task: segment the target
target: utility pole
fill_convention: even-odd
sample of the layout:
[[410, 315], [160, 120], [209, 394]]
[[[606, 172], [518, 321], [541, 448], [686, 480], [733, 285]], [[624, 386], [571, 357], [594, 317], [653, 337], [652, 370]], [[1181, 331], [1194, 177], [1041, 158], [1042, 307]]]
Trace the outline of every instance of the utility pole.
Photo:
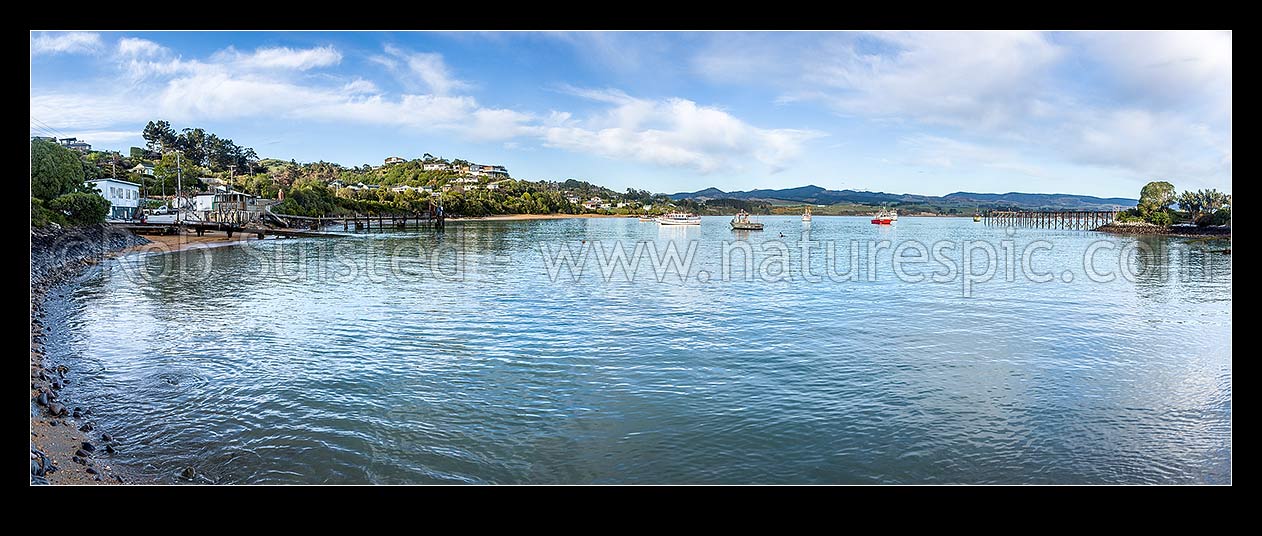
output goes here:
[[181, 164], [181, 153], [177, 150], [177, 178], [176, 207], [176, 216], [175, 221], [178, 225], [180, 221], [181, 212], [180, 201], [182, 193]]

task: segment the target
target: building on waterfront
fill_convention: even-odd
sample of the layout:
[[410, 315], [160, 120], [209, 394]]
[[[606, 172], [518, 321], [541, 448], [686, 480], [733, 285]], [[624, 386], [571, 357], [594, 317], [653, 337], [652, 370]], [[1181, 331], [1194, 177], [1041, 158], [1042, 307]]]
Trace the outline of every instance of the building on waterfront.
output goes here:
[[140, 204], [139, 184], [115, 179], [104, 178], [87, 181], [88, 186], [95, 189], [107, 200], [111, 203], [111, 207], [107, 218], [115, 220], [127, 220], [133, 218]]
[[259, 218], [266, 204], [255, 196], [222, 186], [195, 196], [193, 206], [194, 216], [203, 221], [224, 222], [245, 224]]
[[152, 164], [140, 163], [135, 166], [128, 171], [132, 172], [150, 176], [154, 176], [154, 167]]
[[479, 182], [479, 178], [472, 176], [467, 177], [460, 177], [456, 178], [453, 182], [457, 183], [466, 184], [475, 184]]
[[395, 156], [391, 156], [384, 160], [384, 165], [390, 165], [404, 163], [406, 160], [400, 157]]

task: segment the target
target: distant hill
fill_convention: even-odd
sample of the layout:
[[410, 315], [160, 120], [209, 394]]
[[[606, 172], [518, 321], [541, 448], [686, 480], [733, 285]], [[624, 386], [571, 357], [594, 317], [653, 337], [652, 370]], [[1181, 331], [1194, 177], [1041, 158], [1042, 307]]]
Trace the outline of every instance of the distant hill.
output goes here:
[[1137, 205], [1137, 200], [1124, 198], [1100, 198], [1091, 196], [1067, 194], [1044, 194], [1011, 192], [1002, 194], [986, 193], [956, 192], [943, 196], [932, 196], [848, 190], [830, 190], [812, 185], [801, 187], [775, 190], [761, 189], [747, 191], [725, 192], [713, 187], [695, 192], [680, 192], [669, 196], [675, 200], [705, 201], [715, 199], [731, 199], [793, 202], [826, 205], [845, 203], [869, 205], [918, 205], [931, 208], [947, 209], [1002, 208], [1081, 210], [1108, 210], [1116, 207], [1129, 208]]

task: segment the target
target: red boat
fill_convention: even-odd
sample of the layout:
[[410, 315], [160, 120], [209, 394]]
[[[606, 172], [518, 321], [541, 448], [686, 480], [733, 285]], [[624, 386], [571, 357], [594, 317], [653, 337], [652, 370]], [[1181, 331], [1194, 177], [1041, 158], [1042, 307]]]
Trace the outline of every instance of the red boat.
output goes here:
[[892, 209], [887, 210], [882, 210], [875, 215], [871, 221], [872, 224], [887, 225], [891, 224], [898, 219], [896, 211]]

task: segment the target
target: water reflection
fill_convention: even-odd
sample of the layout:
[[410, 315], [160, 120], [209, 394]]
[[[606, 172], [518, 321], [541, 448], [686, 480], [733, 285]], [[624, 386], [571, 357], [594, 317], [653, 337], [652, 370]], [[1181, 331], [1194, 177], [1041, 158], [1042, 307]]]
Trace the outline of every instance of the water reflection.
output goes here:
[[[955, 285], [902, 283], [883, 265], [878, 279], [767, 282], [739, 276], [721, 280], [720, 245], [732, 240], [797, 243], [804, 227], [795, 216], [765, 218], [766, 232], [733, 233], [724, 218], [707, 218], [702, 226], [664, 226], [624, 219], [460, 223], [441, 233], [384, 232], [337, 240], [264, 241], [202, 253], [127, 258], [85, 282], [65, 313], [65, 339], [50, 342], [50, 351], [82, 373], [67, 393], [98, 409], [98, 425], [125, 439], [117, 458], [167, 482], [186, 465], [195, 465], [215, 482], [356, 483], [496, 482], [507, 483], [855, 483], [884, 482], [1127, 483], [1230, 482], [1231, 396], [1231, 258], [1181, 240], [1148, 240], [1167, 252], [1135, 255], [1136, 279], [1037, 283], [997, 278], [966, 300]], [[540, 243], [641, 242], [700, 243], [690, 278], [605, 279], [594, 269], [572, 279], [549, 280], [540, 253]], [[900, 231], [858, 218], [816, 217], [810, 238], [836, 241], [839, 270], [849, 263], [849, 243], [898, 238], [933, 242], [1009, 239], [1002, 229], [975, 226], [968, 218], [903, 218]], [[1037, 260], [1044, 271], [1080, 270], [1091, 233], [1021, 231], [1015, 249], [1042, 238], [1056, 245]], [[444, 278], [424, 270], [426, 253], [451, 246], [467, 262], [462, 279]], [[1123, 238], [1096, 263], [1118, 267]], [[128, 263], [154, 279], [140, 286], [126, 276]], [[357, 278], [330, 277], [356, 264], [369, 273]], [[397, 263], [414, 269], [408, 277], [381, 276]], [[810, 260], [822, 273], [823, 253]]]

